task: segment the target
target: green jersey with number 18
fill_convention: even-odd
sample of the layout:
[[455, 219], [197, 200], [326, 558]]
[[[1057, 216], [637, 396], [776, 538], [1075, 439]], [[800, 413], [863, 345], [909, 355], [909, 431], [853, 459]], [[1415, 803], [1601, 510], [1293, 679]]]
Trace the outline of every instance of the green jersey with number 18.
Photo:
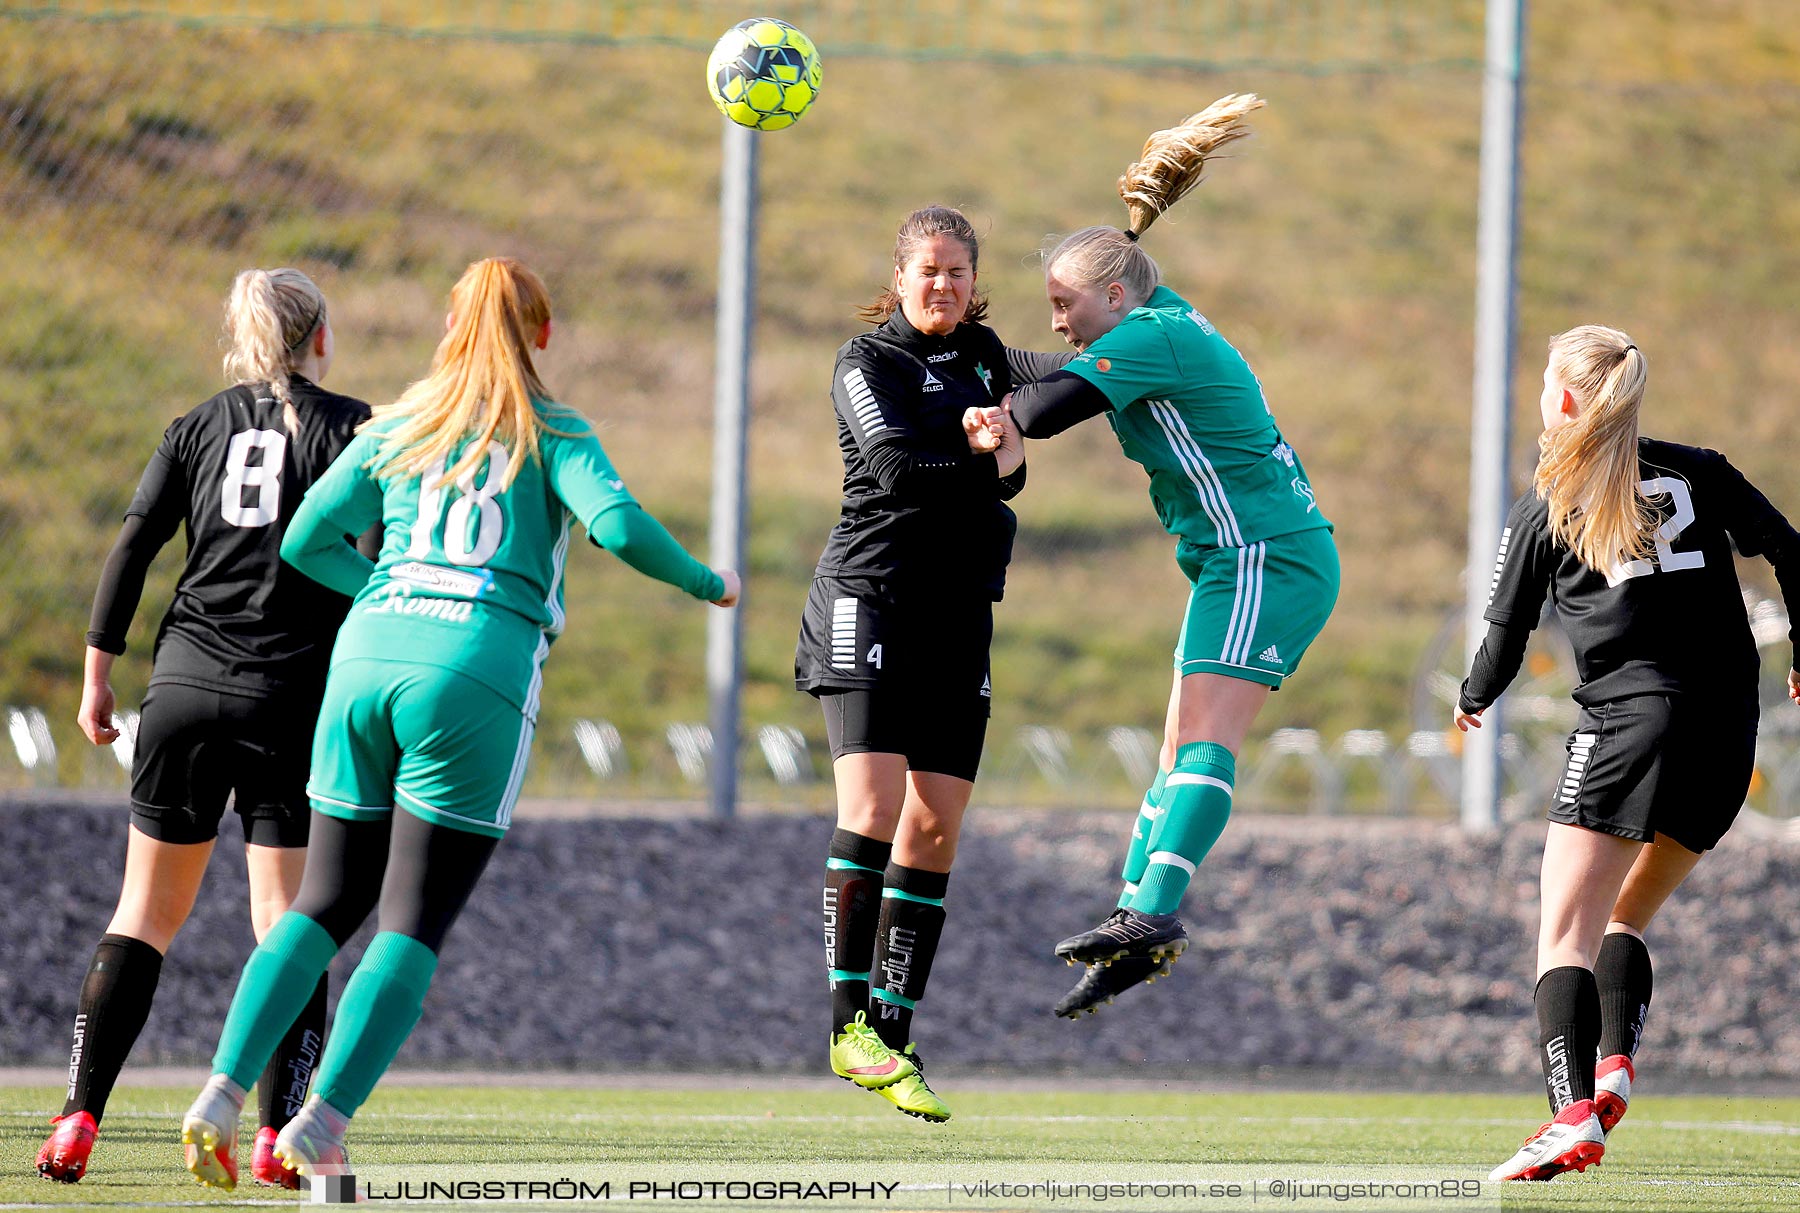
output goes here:
[[333, 649], [333, 663], [359, 658], [432, 664], [457, 670], [495, 689], [535, 720], [544, 658], [564, 623], [563, 577], [572, 520], [592, 531], [595, 520], [611, 509], [635, 503], [585, 418], [557, 404], [537, 402], [546, 426], [540, 433], [541, 463], [525, 455], [510, 486], [501, 487], [512, 452], [491, 441], [484, 462], [451, 484], [436, 484], [446, 466], [454, 466], [463, 446], [424, 476], [380, 476], [369, 466], [393, 420], [365, 428], [306, 495], [346, 535], [360, 534], [379, 518], [384, 535], [373, 573], [357, 595]]
[[1098, 387], [1113, 406], [1107, 417], [1126, 455], [1147, 469], [1156, 515], [1169, 533], [1195, 547], [1241, 547], [1276, 536], [1333, 525], [1320, 513], [1310, 481], [1293, 449], [1281, 437], [1258, 380], [1245, 360], [1196, 308], [1164, 285], [1065, 368]]

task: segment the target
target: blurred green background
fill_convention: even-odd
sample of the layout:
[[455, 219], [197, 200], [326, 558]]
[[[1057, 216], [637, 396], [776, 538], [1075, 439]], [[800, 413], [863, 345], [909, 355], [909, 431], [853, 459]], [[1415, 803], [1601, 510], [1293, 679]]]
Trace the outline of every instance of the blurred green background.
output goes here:
[[[721, 3], [6, 3], [0, 7], [0, 577], [0, 702], [42, 707], [62, 747], [61, 782], [118, 785], [121, 777], [73, 729], [86, 618], [96, 574], [139, 472], [167, 422], [220, 387], [219, 317], [232, 274], [247, 266], [299, 265], [326, 289], [339, 343], [330, 387], [374, 401], [390, 398], [429, 365], [450, 284], [470, 259], [507, 252], [542, 271], [556, 299], [557, 336], [541, 367], [554, 392], [592, 417], [640, 500], [702, 551], [709, 495], [720, 122], [701, 79], [710, 41], [751, 10]], [[1112, 182], [1149, 133], [1234, 90], [1265, 96], [1254, 130], [1145, 241], [1166, 274], [1252, 362], [1337, 527], [1346, 567], [1338, 614], [1257, 727], [1405, 733], [1444, 724], [1424, 685], [1463, 596], [1483, 7], [1472, 0], [1153, 4], [918, 1], [879, 6], [819, 1], [770, 8], [811, 33], [825, 58], [823, 95], [798, 127], [763, 137], [751, 439], [745, 724], [798, 726], [822, 774], [823, 724], [790, 683], [793, 635], [813, 562], [835, 515], [841, 471], [827, 386], [834, 349], [863, 327], [852, 312], [887, 280], [895, 224], [915, 205], [950, 202], [976, 220], [995, 327], [1013, 344], [1053, 350], [1035, 254], [1053, 234], [1123, 217]], [[1791, 513], [1800, 358], [1800, 32], [1777, 0], [1539, 0], [1529, 5], [1513, 483], [1523, 486], [1535, 453], [1535, 402], [1545, 339], [1578, 322], [1624, 327], [1649, 355], [1648, 432], [1720, 448]], [[1103, 740], [1113, 725], [1159, 728], [1185, 588], [1134, 467], [1095, 423], [1033, 450], [1016, 562], [998, 620], [986, 799], [1127, 804], [1135, 792]], [[569, 567], [570, 626], [549, 662], [537, 764], [530, 795], [663, 795], [685, 787], [663, 737], [671, 722], [704, 720], [703, 609], [590, 548]], [[124, 705], [141, 695], [153, 634], [181, 559], [162, 556], [115, 680]], [[577, 717], [613, 721], [634, 769], [606, 785], [579, 763], [568, 731]], [[1054, 788], [1017, 738], [1032, 723], [1066, 732], [1074, 772]], [[815, 806], [830, 802], [826, 785], [778, 788], [748, 755], [746, 797]], [[1761, 564], [1745, 568], [1756, 593], [1774, 590]]]

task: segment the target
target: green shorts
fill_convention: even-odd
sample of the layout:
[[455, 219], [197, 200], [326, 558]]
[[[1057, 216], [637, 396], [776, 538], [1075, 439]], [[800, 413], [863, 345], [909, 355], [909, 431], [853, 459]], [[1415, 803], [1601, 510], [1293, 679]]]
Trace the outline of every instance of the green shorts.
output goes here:
[[496, 691], [456, 671], [429, 664], [359, 658], [337, 662], [331, 668], [315, 734], [308, 796], [319, 813], [346, 820], [377, 820], [392, 813], [396, 805], [431, 823], [495, 837], [504, 836], [523, 782], [534, 733], [533, 723]]
[[1279, 536], [1240, 547], [1208, 548], [1181, 546], [1177, 559], [1192, 588], [1174, 662], [1180, 674], [1213, 673], [1276, 687], [1296, 669], [1304, 652], [1324, 627], [1339, 592], [1339, 558], [1330, 530], [1319, 528]]

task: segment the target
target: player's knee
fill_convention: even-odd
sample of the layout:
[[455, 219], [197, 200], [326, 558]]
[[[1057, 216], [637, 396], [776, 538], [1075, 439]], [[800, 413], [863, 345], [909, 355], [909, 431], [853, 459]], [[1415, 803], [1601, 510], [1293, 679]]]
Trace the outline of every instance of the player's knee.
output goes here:
[[874, 796], [840, 799], [838, 807], [838, 826], [869, 838], [891, 839], [899, 822], [902, 806], [898, 804], [889, 805]]

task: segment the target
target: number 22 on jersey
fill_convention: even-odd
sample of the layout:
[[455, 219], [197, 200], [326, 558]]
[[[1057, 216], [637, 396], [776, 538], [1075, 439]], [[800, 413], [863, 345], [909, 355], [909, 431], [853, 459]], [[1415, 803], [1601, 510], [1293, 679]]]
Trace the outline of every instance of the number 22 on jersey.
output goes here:
[[1616, 586], [1627, 579], [1651, 575], [1659, 571], [1668, 572], [1705, 567], [1704, 553], [1699, 551], [1680, 553], [1673, 552], [1672, 543], [1696, 518], [1690, 490], [1685, 481], [1672, 477], [1658, 477], [1638, 482], [1639, 492], [1648, 499], [1667, 494], [1673, 506], [1673, 515], [1658, 528], [1654, 539], [1656, 561], [1637, 559], [1623, 562], [1608, 573], [1608, 586]]
[[420, 479], [418, 516], [410, 531], [410, 542], [406, 554], [409, 559], [424, 559], [432, 553], [434, 531], [443, 523], [442, 552], [451, 563], [462, 566], [482, 566], [498, 551], [503, 537], [505, 516], [498, 498], [503, 491], [509, 462], [508, 450], [498, 442], [488, 442], [486, 472], [479, 487], [475, 484], [478, 468], [464, 472], [454, 481], [455, 498], [446, 511], [447, 486], [443, 483], [448, 458], [438, 460]]

